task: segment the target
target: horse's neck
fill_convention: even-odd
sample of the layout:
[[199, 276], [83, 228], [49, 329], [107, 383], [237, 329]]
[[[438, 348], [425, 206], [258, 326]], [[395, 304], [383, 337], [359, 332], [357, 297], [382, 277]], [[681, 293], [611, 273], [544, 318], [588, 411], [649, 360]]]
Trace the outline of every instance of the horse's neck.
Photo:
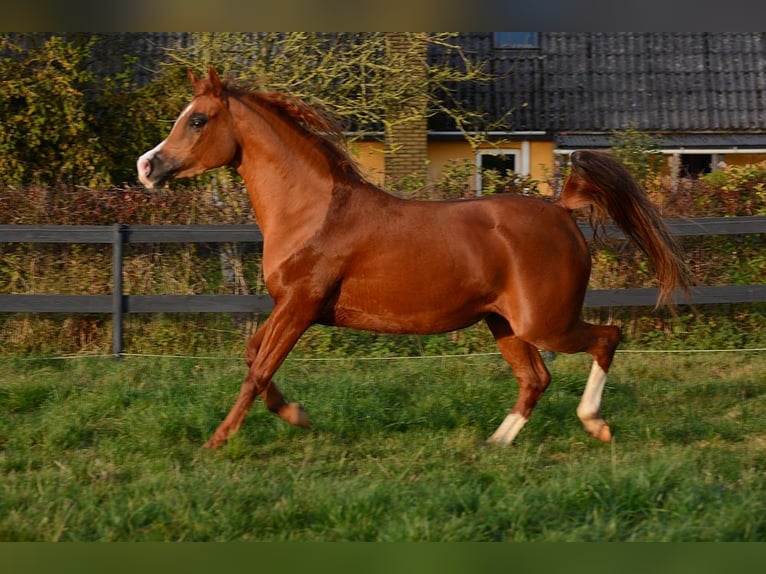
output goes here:
[[270, 114], [254, 114], [243, 107], [243, 116], [238, 123], [242, 128], [239, 135], [242, 149], [241, 163], [236, 167], [246, 185], [256, 218], [264, 236], [264, 249], [268, 248], [269, 253], [264, 252], [264, 257], [274, 261], [283, 260], [318, 231], [324, 223], [330, 205], [334, 181], [327, 162], [316, 148], [294, 131], [285, 128], [281, 120]]

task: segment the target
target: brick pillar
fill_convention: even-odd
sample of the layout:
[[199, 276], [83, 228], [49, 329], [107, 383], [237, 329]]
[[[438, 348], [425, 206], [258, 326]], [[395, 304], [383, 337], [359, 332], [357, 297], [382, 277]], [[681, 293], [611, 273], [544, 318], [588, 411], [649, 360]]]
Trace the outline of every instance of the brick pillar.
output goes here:
[[411, 193], [415, 191], [412, 187], [425, 185], [427, 178], [427, 124], [425, 119], [420, 119], [393, 126], [386, 138], [385, 172], [386, 182], [390, 185]]
[[391, 111], [388, 118], [390, 123], [385, 134], [385, 178], [386, 184], [402, 194], [411, 195], [421, 195], [417, 190], [427, 183], [427, 95], [423, 91], [427, 83], [427, 45], [422, 38], [415, 37], [410, 33], [388, 33], [388, 41], [389, 59], [401, 68], [394, 73], [391, 82], [400, 82], [404, 98]]

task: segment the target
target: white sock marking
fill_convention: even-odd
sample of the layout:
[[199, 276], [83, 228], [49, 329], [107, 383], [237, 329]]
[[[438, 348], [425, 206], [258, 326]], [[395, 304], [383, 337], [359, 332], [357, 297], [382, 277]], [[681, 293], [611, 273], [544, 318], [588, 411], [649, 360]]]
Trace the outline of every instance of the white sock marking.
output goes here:
[[510, 444], [515, 438], [526, 423], [527, 419], [517, 413], [510, 413], [504, 420], [488, 441], [504, 445]]
[[607, 375], [597, 362], [594, 361], [587, 383], [580, 402], [577, 409], [577, 415], [582, 420], [591, 419], [598, 416], [603, 392], [606, 383]]

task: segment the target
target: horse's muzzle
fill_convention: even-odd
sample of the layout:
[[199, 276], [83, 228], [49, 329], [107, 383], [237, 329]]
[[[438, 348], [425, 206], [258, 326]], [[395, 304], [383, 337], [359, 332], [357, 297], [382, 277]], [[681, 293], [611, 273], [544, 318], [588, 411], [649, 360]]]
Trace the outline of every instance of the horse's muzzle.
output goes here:
[[175, 170], [171, 167], [167, 165], [155, 148], [155, 149], [143, 154], [137, 161], [137, 171], [140, 182], [148, 189], [152, 189], [156, 186], [160, 185], [172, 177]]
[[152, 172], [152, 168], [151, 161], [144, 156], [141, 156], [137, 162], [137, 167], [138, 177], [142, 184], [146, 187], [150, 189], [153, 187], [154, 183], [149, 178]]

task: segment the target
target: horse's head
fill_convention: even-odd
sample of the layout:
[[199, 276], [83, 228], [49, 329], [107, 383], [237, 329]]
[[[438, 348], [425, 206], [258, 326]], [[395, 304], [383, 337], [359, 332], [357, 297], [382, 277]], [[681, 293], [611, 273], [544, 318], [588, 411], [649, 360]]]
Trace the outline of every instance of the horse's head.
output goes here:
[[177, 119], [168, 137], [153, 149], [142, 155], [137, 162], [138, 177], [145, 186], [150, 189], [171, 178], [189, 177], [200, 174], [208, 170], [233, 163], [238, 153], [238, 146], [234, 133], [233, 124], [224, 88], [218, 75], [211, 65], [208, 70], [208, 79], [197, 79], [191, 71], [188, 73], [194, 89], [194, 98]]

